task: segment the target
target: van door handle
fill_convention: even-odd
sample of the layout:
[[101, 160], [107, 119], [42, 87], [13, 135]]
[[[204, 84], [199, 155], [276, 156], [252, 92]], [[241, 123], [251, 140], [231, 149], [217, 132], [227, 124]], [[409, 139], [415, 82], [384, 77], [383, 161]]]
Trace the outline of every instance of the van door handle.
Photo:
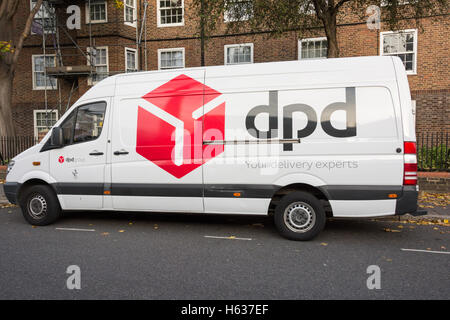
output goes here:
[[90, 153], [89, 154], [89, 155], [94, 156], [99, 156], [105, 154], [102, 152], [100, 152], [96, 150], [95, 150]]
[[125, 155], [129, 153], [129, 152], [123, 149], [119, 150], [121, 151], [116, 151], [115, 150], [114, 155]]

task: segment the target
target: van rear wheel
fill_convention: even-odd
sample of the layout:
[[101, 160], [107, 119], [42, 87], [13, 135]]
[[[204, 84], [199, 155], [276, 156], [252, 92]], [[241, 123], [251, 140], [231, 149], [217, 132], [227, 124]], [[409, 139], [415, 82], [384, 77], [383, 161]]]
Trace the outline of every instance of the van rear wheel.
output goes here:
[[33, 225], [42, 226], [50, 224], [56, 221], [61, 216], [61, 211], [58, 200], [52, 189], [48, 186], [42, 185], [35, 185], [25, 189], [20, 198], [20, 205], [23, 215], [27, 222]]
[[276, 226], [281, 235], [289, 239], [303, 241], [312, 239], [323, 230], [326, 220], [326, 215], [323, 207], [318, 199], [310, 193], [298, 191], [290, 193], [284, 196], [278, 205], [275, 209], [274, 220]]

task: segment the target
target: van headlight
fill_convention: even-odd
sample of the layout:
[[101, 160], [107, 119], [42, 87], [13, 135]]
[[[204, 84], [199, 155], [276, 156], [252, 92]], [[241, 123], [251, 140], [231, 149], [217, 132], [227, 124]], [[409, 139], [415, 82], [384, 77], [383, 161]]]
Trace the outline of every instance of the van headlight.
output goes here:
[[7, 169], [6, 174], [10, 174], [9, 173], [12, 169], [15, 163], [15, 162], [16, 161], [13, 160], [9, 161]]

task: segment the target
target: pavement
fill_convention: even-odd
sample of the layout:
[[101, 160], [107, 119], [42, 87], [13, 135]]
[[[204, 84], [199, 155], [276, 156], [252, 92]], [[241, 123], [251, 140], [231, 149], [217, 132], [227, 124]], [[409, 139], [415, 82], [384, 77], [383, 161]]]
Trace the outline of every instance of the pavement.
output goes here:
[[[415, 219], [407, 216], [401, 221], [390, 219], [329, 219], [324, 231], [314, 240], [306, 242], [289, 241], [279, 236], [270, 218], [245, 216], [137, 213], [90, 213], [86, 212], [68, 213], [55, 224], [44, 227], [34, 227], [26, 223], [18, 207], [0, 208], [0, 299], [450, 299], [450, 224], [443, 219]], [[81, 269], [81, 290], [68, 290], [66, 283], [70, 275], [66, 271], [73, 264]], [[380, 268], [380, 289], [367, 289], [368, 267], [374, 265]]]

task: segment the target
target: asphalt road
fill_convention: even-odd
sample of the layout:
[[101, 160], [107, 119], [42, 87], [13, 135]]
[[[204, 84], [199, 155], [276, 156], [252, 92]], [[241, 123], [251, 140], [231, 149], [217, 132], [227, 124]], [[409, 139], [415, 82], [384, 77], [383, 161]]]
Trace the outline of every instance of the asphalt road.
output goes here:
[[[0, 208], [0, 299], [330, 299], [450, 299], [450, 253], [450, 230], [449, 226], [421, 225], [391, 221], [355, 220], [329, 220], [326, 228], [315, 240], [307, 242], [293, 242], [280, 237], [270, 219], [263, 217], [248, 217], [164, 214], [90, 213], [71, 213], [57, 223], [46, 227], [33, 227], [25, 222], [18, 208]], [[67, 268], [71, 265], [78, 265], [81, 271], [81, 290], [70, 290], [66, 288]], [[369, 265], [378, 265], [381, 270], [381, 289], [368, 290], [366, 282], [368, 277], [367, 269]], [[62, 228], [90, 229], [95, 231], [66, 230]], [[428, 252], [405, 251], [401, 249], [424, 250]]]

